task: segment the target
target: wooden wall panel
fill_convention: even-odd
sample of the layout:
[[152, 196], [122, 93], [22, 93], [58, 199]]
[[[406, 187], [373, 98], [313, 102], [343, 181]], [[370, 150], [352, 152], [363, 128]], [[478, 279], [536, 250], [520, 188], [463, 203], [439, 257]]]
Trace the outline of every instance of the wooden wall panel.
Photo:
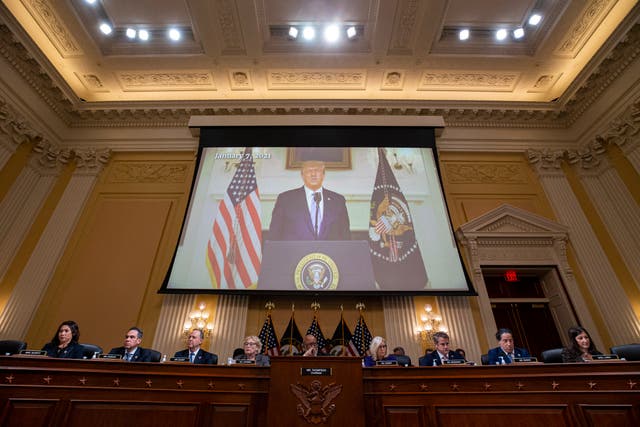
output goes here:
[[640, 425], [640, 418], [637, 412], [632, 405], [617, 404], [603, 405], [597, 405], [583, 404], [578, 406], [578, 409], [585, 421], [586, 425], [597, 427], [605, 426], [626, 427], [631, 427]]
[[454, 425], [473, 426], [512, 427], [516, 425], [520, 427], [536, 427], [541, 426], [550, 427], [554, 426], [563, 427], [571, 424], [571, 420], [568, 405], [528, 405], [523, 402], [522, 406], [507, 405], [485, 405], [478, 407], [467, 405], [440, 405], [435, 407], [437, 426], [449, 426]]
[[138, 402], [116, 401], [90, 402], [76, 400], [71, 402], [71, 406], [63, 425], [71, 427], [102, 426], [120, 426], [133, 425], [137, 427], [176, 426], [196, 426], [198, 408], [197, 404], [161, 402]]
[[249, 418], [250, 409], [248, 405], [227, 405], [218, 404], [212, 405], [211, 412], [212, 416], [207, 418], [204, 423], [206, 426], [225, 427], [247, 427], [250, 425]]
[[385, 427], [406, 427], [410, 426], [423, 427], [429, 425], [425, 419], [424, 406], [383, 406], [385, 422]]
[[26, 426], [33, 427], [50, 425], [54, 416], [56, 406], [60, 401], [57, 399], [34, 399], [8, 398], [0, 416], [0, 425], [4, 427], [22, 427]]

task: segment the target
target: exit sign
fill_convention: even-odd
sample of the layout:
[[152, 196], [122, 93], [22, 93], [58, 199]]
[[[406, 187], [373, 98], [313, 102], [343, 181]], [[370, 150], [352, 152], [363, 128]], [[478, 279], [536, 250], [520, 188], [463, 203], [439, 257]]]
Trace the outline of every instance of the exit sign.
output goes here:
[[519, 281], [517, 273], [515, 270], [508, 270], [504, 272], [504, 277], [507, 282], [515, 282]]

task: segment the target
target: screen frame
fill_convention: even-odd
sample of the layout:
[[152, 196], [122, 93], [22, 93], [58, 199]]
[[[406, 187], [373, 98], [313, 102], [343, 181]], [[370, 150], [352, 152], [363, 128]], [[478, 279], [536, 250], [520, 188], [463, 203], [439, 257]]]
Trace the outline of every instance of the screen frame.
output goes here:
[[[460, 242], [456, 239], [447, 200], [445, 196], [435, 137], [441, 134], [443, 126], [403, 125], [360, 125], [309, 123], [267, 124], [257, 121], [248, 126], [246, 122], [228, 124], [191, 126], [193, 119], [190, 123], [192, 133], [200, 137], [193, 176], [190, 188], [188, 201], [171, 261], [168, 267], [161, 287], [157, 292], [161, 294], [213, 294], [246, 295], [328, 295], [333, 296], [342, 295], [346, 296], [411, 295], [440, 296], [450, 295], [465, 296], [477, 296], [462, 256]], [[371, 291], [325, 290], [316, 292], [307, 290], [271, 290], [249, 289], [201, 289], [169, 288], [168, 285], [175, 260], [188, 218], [189, 208], [195, 189], [203, 151], [206, 147], [245, 147], [247, 141], [252, 140], [255, 147], [308, 147], [293, 141], [283, 141], [280, 137], [283, 130], [310, 131], [315, 128], [326, 131], [328, 126], [339, 132], [351, 130], [360, 132], [369, 127], [376, 135], [384, 134], [386, 129], [396, 132], [421, 132], [430, 131], [432, 135], [428, 145], [416, 138], [404, 140], [397, 138], [403, 142], [393, 145], [394, 140], [386, 141], [380, 146], [410, 148], [431, 148], [440, 188], [439, 188], [446, 213], [450, 232], [456, 244], [456, 251], [467, 289], [445, 290], [379, 290]], [[367, 139], [365, 144], [350, 141], [349, 146], [339, 142], [314, 144], [318, 147], [374, 147], [379, 146]], [[256, 131], [261, 137], [272, 132], [267, 131], [280, 132], [277, 139], [268, 138], [255, 141]], [[211, 143], [209, 139], [216, 140], [215, 135], [226, 134], [225, 138], [220, 138], [220, 143]]]

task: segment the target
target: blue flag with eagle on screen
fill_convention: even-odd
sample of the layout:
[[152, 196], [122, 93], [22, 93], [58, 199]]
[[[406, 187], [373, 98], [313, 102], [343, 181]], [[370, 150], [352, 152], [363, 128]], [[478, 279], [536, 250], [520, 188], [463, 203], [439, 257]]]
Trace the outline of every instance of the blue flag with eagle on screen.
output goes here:
[[378, 148], [379, 163], [372, 195], [370, 209], [369, 240], [370, 252], [376, 281], [381, 289], [388, 290], [424, 290], [427, 283], [427, 275], [418, 244], [415, 237], [413, 221], [408, 204], [391, 168], [386, 157], [384, 148]]

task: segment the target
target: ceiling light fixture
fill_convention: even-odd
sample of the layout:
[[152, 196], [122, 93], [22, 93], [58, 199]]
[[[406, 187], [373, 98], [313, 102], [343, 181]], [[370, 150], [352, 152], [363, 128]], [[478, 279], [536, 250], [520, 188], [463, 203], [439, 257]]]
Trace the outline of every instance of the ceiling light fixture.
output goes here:
[[330, 42], [328, 43], [333, 43], [337, 42], [340, 36], [340, 30], [337, 24], [330, 24], [324, 28], [324, 33], [323, 33], [325, 41]]
[[463, 41], [469, 39], [470, 33], [469, 29], [464, 29], [459, 31], [459, 40]]
[[91, 5], [95, 4], [97, 0], [85, 0], [86, 3]]
[[534, 26], [538, 25], [541, 21], [542, 20], [542, 16], [538, 14], [535, 14], [530, 17], [528, 22], [530, 26], [531, 25]]
[[523, 28], [517, 28], [517, 29], [513, 31], [513, 35], [515, 39], [519, 39], [523, 37], [525, 33]]
[[136, 35], [137, 35], [137, 31], [135, 29], [131, 28], [127, 28], [125, 33], [128, 38], [131, 39], [135, 39]]
[[140, 40], [146, 41], [149, 39], [150, 35], [148, 31], [146, 30], [139, 30], [138, 32], [138, 36]]
[[349, 26], [346, 31], [347, 36], [349, 39], [353, 39], [357, 34], [357, 31], [355, 26]]
[[507, 30], [505, 29], [500, 29], [496, 31], [496, 39], [500, 41], [506, 39], [507, 35]]
[[314, 27], [309, 26], [305, 26], [302, 32], [302, 35], [304, 39], [309, 41], [314, 39], [315, 37], [315, 31]]
[[100, 24], [99, 28], [102, 33], [106, 35], [110, 35], [111, 34], [113, 30], [111, 26], [110, 25], [106, 23], [101, 23], [103, 24]]
[[299, 31], [296, 27], [292, 26], [289, 29], [288, 34], [292, 39], [296, 39], [298, 37]]
[[181, 36], [181, 32], [174, 28], [170, 28], [168, 32], [168, 36], [171, 40], [176, 41], [180, 40]]

